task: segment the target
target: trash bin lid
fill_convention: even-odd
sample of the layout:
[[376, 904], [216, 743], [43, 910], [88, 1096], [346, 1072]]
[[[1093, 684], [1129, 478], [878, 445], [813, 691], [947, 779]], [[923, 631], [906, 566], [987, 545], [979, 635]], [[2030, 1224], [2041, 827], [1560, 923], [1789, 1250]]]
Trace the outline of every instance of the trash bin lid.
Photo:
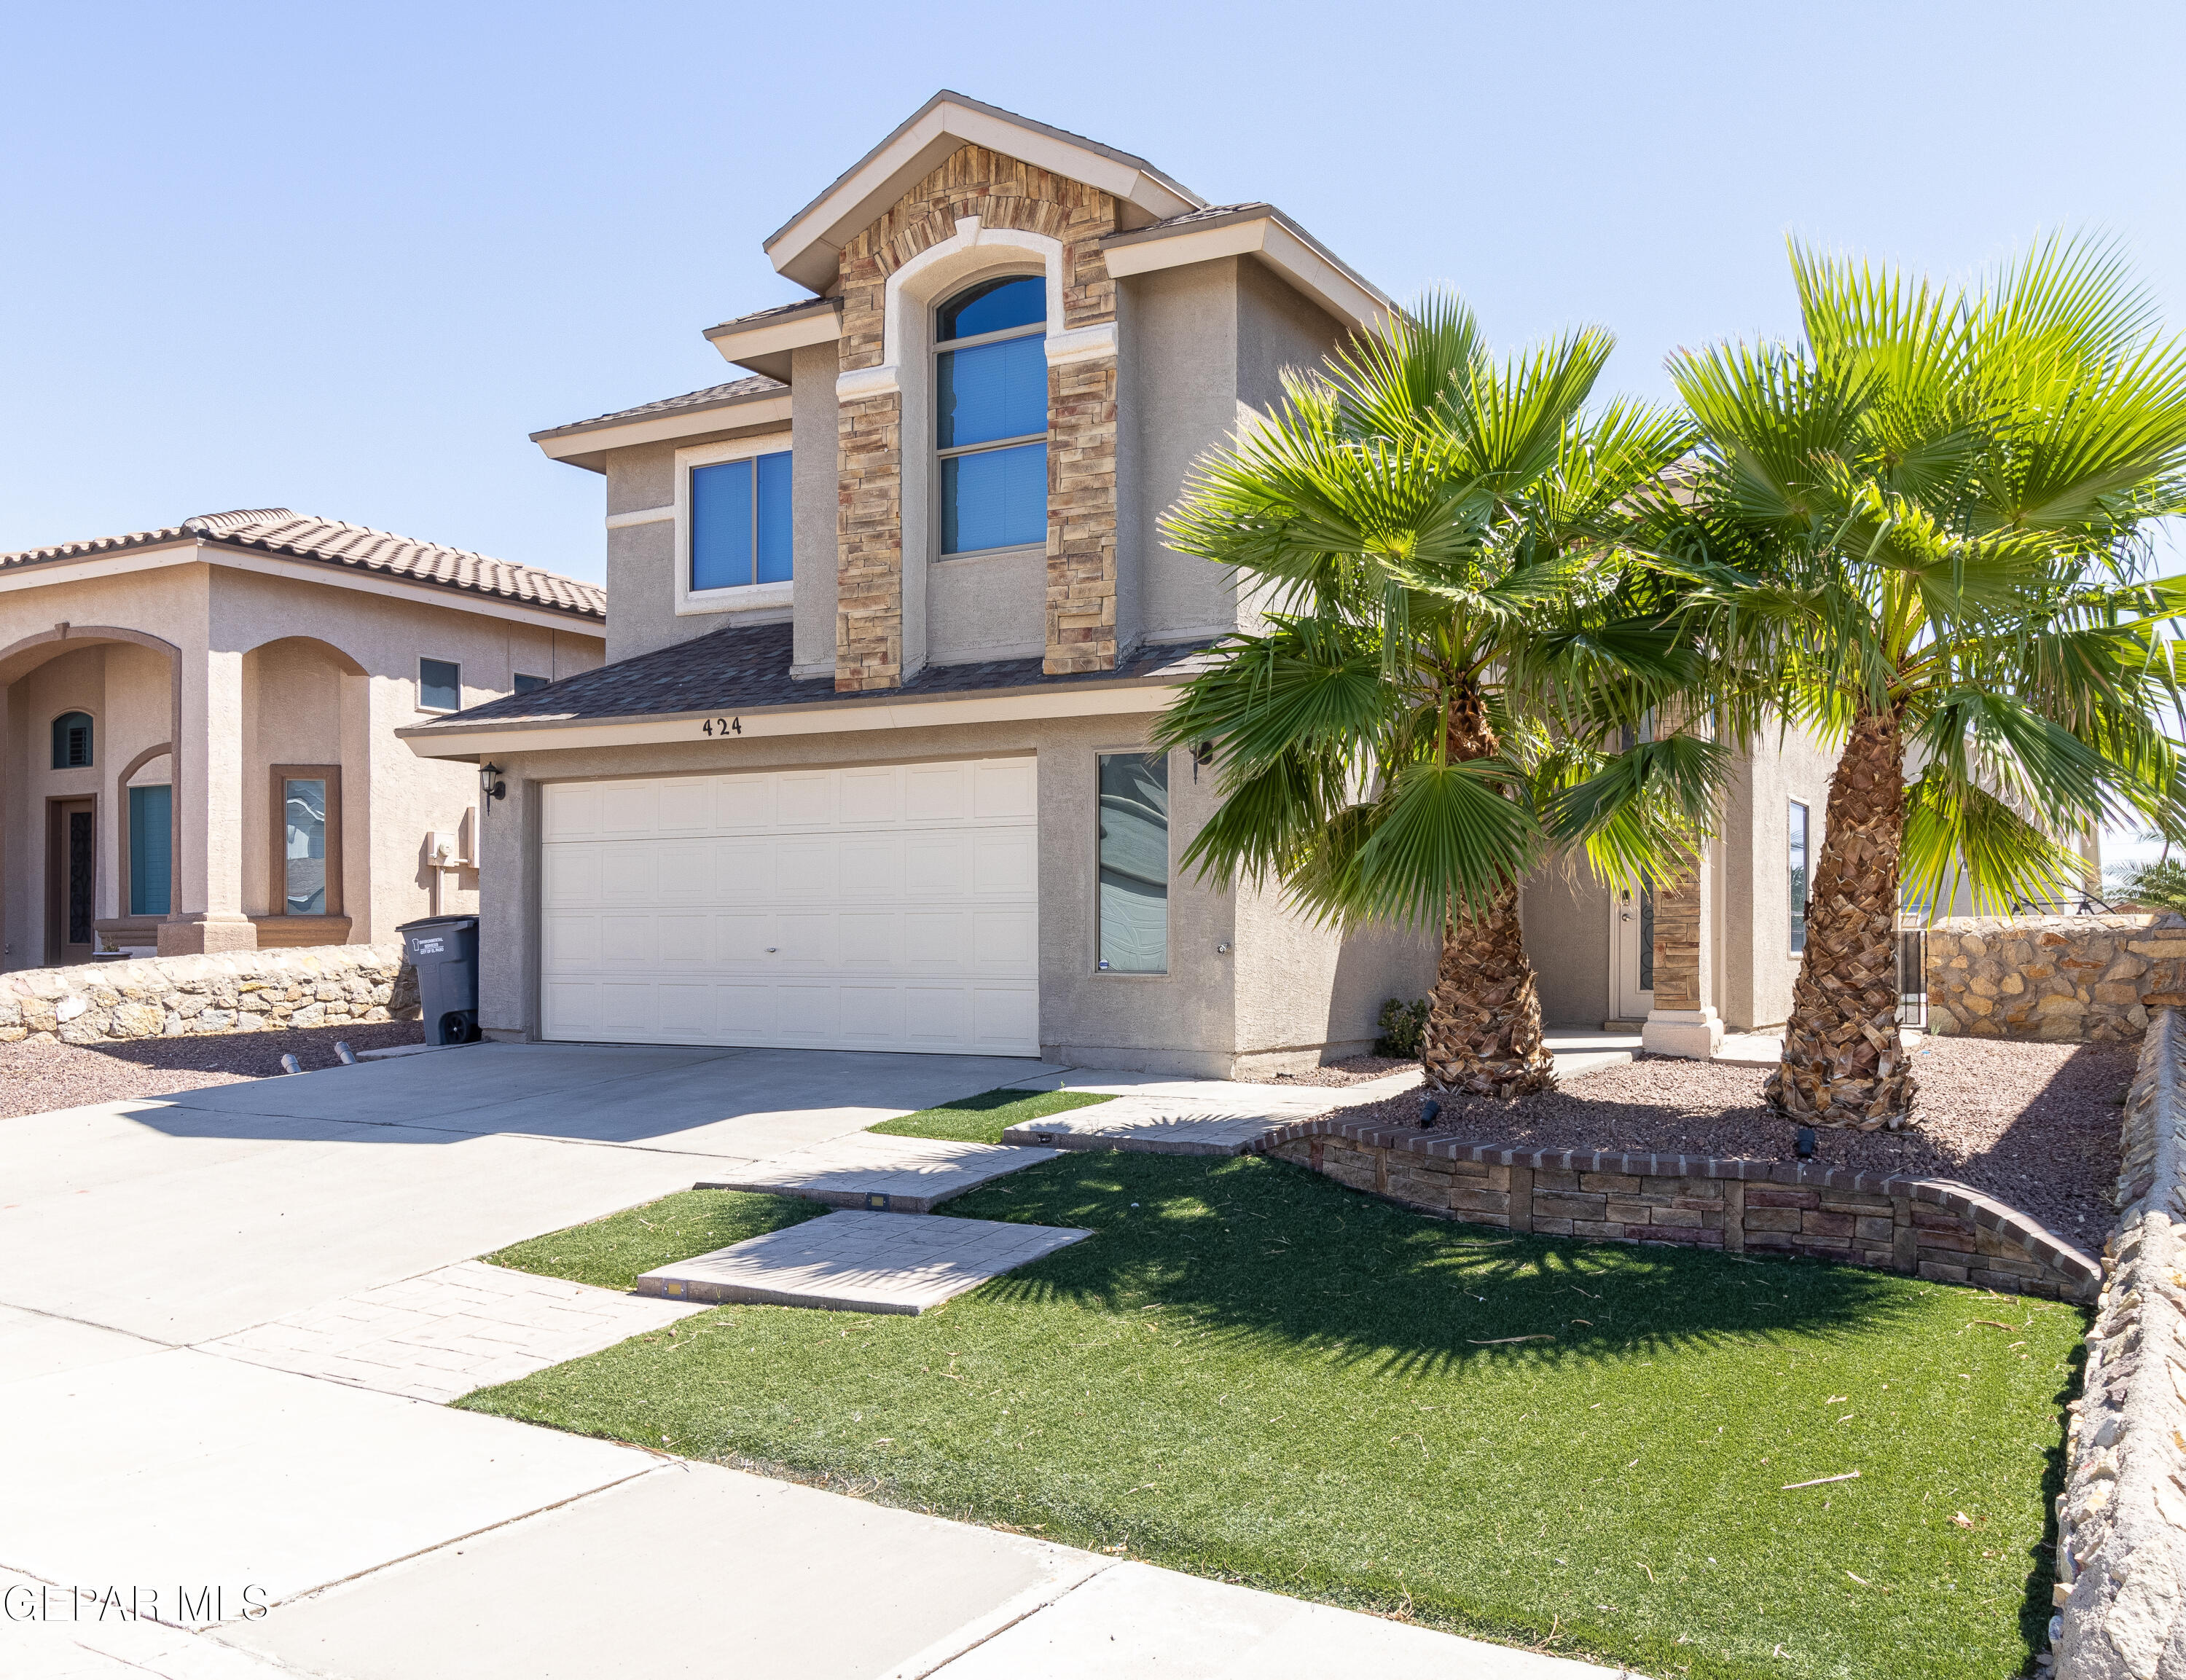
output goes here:
[[398, 933], [406, 933], [415, 929], [436, 928], [478, 925], [479, 919], [476, 915], [453, 915], [418, 919], [398, 925], [395, 930]]

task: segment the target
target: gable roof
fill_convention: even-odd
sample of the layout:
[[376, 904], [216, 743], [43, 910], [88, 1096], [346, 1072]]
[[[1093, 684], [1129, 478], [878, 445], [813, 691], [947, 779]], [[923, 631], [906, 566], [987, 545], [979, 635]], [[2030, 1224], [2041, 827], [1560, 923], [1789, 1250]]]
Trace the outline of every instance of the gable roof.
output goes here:
[[981, 146], [1107, 192], [1119, 201], [1126, 226], [1139, 226], [1202, 208], [1204, 200], [1141, 158], [947, 90], [940, 91], [765, 242], [765, 252], [777, 271], [819, 294], [835, 283], [841, 249], [926, 175], [964, 144]]
[[605, 623], [606, 592], [597, 585], [487, 556], [283, 508], [261, 508], [194, 516], [176, 525], [0, 554], [0, 574], [36, 566], [116, 555], [196, 540], [228, 547], [335, 564], [418, 583], [442, 586]]

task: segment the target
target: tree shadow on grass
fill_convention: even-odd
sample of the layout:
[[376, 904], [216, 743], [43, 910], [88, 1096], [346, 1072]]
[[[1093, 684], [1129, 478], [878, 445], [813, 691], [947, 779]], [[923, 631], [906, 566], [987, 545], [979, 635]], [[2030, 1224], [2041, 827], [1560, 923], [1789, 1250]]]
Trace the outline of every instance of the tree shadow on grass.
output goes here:
[[1920, 1286], [1895, 1276], [1790, 1259], [1746, 1259], [1709, 1251], [1525, 1235], [1435, 1218], [1375, 1200], [1298, 1168], [1252, 1156], [1214, 1160], [1113, 1152], [1069, 1154], [950, 1202], [950, 1214], [1092, 1229], [1096, 1235], [987, 1286], [991, 1299], [1068, 1300], [1120, 1312], [1163, 1306], [1193, 1314], [1206, 1333], [1240, 1346], [1263, 1343], [1411, 1376], [1442, 1375], [1488, 1361], [1569, 1362], [1693, 1350], [1790, 1331], [1808, 1337], [1845, 1337], [1912, 1313]]

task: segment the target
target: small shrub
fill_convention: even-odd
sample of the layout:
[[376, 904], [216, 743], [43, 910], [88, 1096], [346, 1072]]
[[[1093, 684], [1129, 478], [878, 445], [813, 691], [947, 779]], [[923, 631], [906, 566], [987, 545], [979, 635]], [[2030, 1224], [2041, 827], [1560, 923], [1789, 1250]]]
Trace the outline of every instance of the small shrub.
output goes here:
[[2176, 863], [2160, 862], [2122, 867], [2112, 871], [2113, 885], [2108, 889], [2113, 896], [2136, 902], [2150, 909], [2186, 913], [2186, 868]]
[[1418, 998], [1409, 1004], [1393, 997], [1385, 1002], [1377, 1022], [1381, 1035], [1375, 1045], [1376, 1056], [1408, 1058], [1418, 1056], [1430, 1009], [1428, 1000]]

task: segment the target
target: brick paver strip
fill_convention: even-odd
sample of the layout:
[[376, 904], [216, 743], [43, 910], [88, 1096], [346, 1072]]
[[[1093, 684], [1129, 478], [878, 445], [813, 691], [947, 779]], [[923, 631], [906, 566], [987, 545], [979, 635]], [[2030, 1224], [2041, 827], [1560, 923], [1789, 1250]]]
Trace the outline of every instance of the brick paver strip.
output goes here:
[[734, 1176], [698, 1181], [695, 1188], [748, 1190], [788, 1196], [867, 1211], [924, 1213], [943, 1201], [1004, 1174], [1053, 1158], [1057, 1151], [857, 1133], [805, 1150], [736, 1169]]
[[872, 1313], [919, 1313], [989, 1280], [1091, 1235], [1088, 1230], [927, 1215], [857, 1210], [835, 1212], [646, 1273], [636, 1282], [640, 1293], [703, 1302], [750, 1302]]
[[473, 1260], [365, 1291], [200, 1345], [203, 1350], [265, 1366], [444, 1403], [479, 1387], [517, 1379], [673, 1322], [698, 1308], [509, 1270]]

